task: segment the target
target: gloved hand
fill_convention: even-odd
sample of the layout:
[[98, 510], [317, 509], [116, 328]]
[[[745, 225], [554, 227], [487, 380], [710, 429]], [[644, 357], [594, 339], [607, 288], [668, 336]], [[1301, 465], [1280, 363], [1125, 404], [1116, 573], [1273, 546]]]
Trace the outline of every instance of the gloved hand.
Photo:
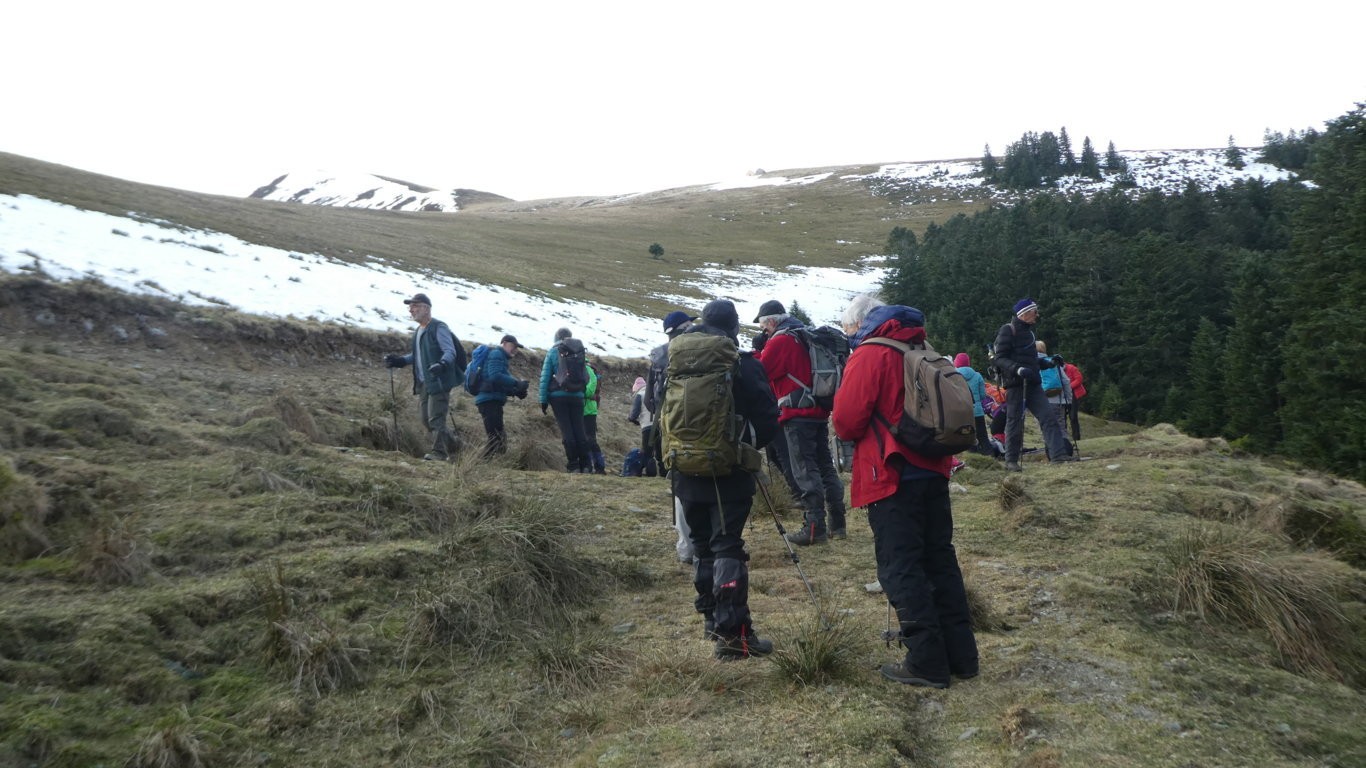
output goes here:
[[627, 421], [637, 426], [640, 426], [640, 423], [638, 419], [634, 419], [628, 418]]
[[428, 373], [434, 376], [439, 376], [447, 367], [444, 362], [438, 362], [428, 367]]
[[548, 408], [548, 403], [543, 402], [539, 404], [543, 415], [547, 414]]
[[518, 388], [515, 393], [515, 396], [519, 399], [524, 399], [528, 396], [529, 386], [529, 380], [523, 380], [518, 383]]
[[768, 332], [762, 332], [751, 338], [751, 347], [755, 353], [759, 353], [763, 350], [769, 337]]
[[1061, 355], [1053, 355], [1053, 361], [1056, 367], [1061, 367], [1066, 363]]
[[1041, 381], [1039, 372], [1036, 370], [1023, 367], [1018, 367], [1016, 374], [1023, 380], [1037, 382]]
[[385, 366], [389, 368], [397, 368], [405, 366], [404, 358], [402, 355], [394, 354], [389, 354], [384, 357]]

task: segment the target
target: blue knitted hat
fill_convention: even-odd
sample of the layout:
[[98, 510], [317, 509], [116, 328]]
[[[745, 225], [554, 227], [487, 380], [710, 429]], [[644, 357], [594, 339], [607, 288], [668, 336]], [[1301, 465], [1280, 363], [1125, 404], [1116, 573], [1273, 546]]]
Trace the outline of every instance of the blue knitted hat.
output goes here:
[[1033, 310], [1037, 310], [1037, 305], [1031, 298], [1024, 298], [1015, 304], [1014, 308], [1014, 312], [1017, 317], [1021, 317], [1023, 313]]

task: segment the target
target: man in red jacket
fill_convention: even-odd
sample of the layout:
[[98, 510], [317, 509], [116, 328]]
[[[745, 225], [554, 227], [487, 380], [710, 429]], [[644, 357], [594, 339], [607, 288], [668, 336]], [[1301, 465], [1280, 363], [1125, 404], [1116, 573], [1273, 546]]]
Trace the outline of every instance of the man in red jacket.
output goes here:
[[[819, 407], [810, 393], [812, 370], [810, 355], [800, 335], [807, 332], [803, 323], [787, 314], [780, 302], [772, 300], [763, 303], [755, 320], [769, 337], [758, 358], [763, 365], [780, 408], [779, 420], [786, 444], [788, 468], [800, 493], [799, 501], [805, 509], [805, 522], [801, 530], [787, 534], [788, 541], [802, 546], [827, 542], [830, 537], [841, 539], [846, 537], [844, 489], [831, 454], [828, 428], [829, 410]], [[829, 514], [829, 526], [827, 530], [827, 510]]]
[[880, 673], [892, 682], [947, 689], [952, 675], [964, 680], [978, 674], [978, 655], [964, 583], [952, 541], [953, 525], [948, 483], [953, 457], [925, 457], [901, 444], [882, 426], [899, 422], [905, 400], [902, 355], [892, 347], [859, 343], [871, 337], [884, 337], [912, 344], [925, 342], [924, 315], [912, 307], [883, 305], [870, 296], [859, 296], [841, 319], [853, 347], [834, 404], [832, 423], [838, 438], [855, 442], [851, 487], [851, 505], [867, 508], [874, 541], [879, 582], [897, 614], [905, 657], [900, 663], [883, 665]]

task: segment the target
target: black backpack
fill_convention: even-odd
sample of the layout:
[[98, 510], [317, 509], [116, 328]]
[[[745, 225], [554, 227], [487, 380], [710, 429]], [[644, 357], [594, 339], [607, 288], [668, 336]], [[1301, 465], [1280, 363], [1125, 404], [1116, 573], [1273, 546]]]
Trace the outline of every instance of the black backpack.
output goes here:
[[588, 376], [586, 366], [586, 353], [583, 345], [580, 340], [571, 337], [563, 340], [557, 344], [558, 358], [558, 365], [553, 377], [558, 389], [567, 392], [584, 392], [588, 383]]

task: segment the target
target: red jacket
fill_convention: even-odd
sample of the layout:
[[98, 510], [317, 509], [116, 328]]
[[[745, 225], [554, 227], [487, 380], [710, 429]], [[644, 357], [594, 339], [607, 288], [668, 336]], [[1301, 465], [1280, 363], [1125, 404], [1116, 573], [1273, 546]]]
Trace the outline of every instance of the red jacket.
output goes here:
[[1074, 400], [1079, 399], [1085, 396], [1087, 392], [1082, 382], [1082, 375], [1079, 369], [1074, 365], [1070, 363], [1066, 363], [1063, 367], [1063, 371], [1069, 381], [1072, 391]]
[[[832, 425], [838, 437], [855, 443], [851, 485], [851, 506], [862, 507], [893, 495], [898, 489], [903, 462], [950, 477], [952, 457], [928, 457], [914, 452], [891, 436], [884, 425], [873, 418], [874, 411], [892, 425], [900, 421], [904, 400], [903, 360], [899, 350], [875, 344], [858, 344], [846, 364], [841, 384], [835, 395]], [[890, 319], [867, 337], [884, 337], [916, 344], [925, 340], [923, 327], [903, 327], [898, 319]]]
[[[811, 363], [809, 354], [797, 337], [790, 333], [780, 332], [768, 340], [758, 358], [763, 365], [776, 399], [780, 401], [788, 394], [803, 387], [809, 387], [811, 380]], [[830, 411], [818, 407], [801, 409], [781, 406], [779, 422], [783, 423], [797, 417], [823, 420], [829, 417]], [[800, 384], [789, 378], [790, 373]]]

